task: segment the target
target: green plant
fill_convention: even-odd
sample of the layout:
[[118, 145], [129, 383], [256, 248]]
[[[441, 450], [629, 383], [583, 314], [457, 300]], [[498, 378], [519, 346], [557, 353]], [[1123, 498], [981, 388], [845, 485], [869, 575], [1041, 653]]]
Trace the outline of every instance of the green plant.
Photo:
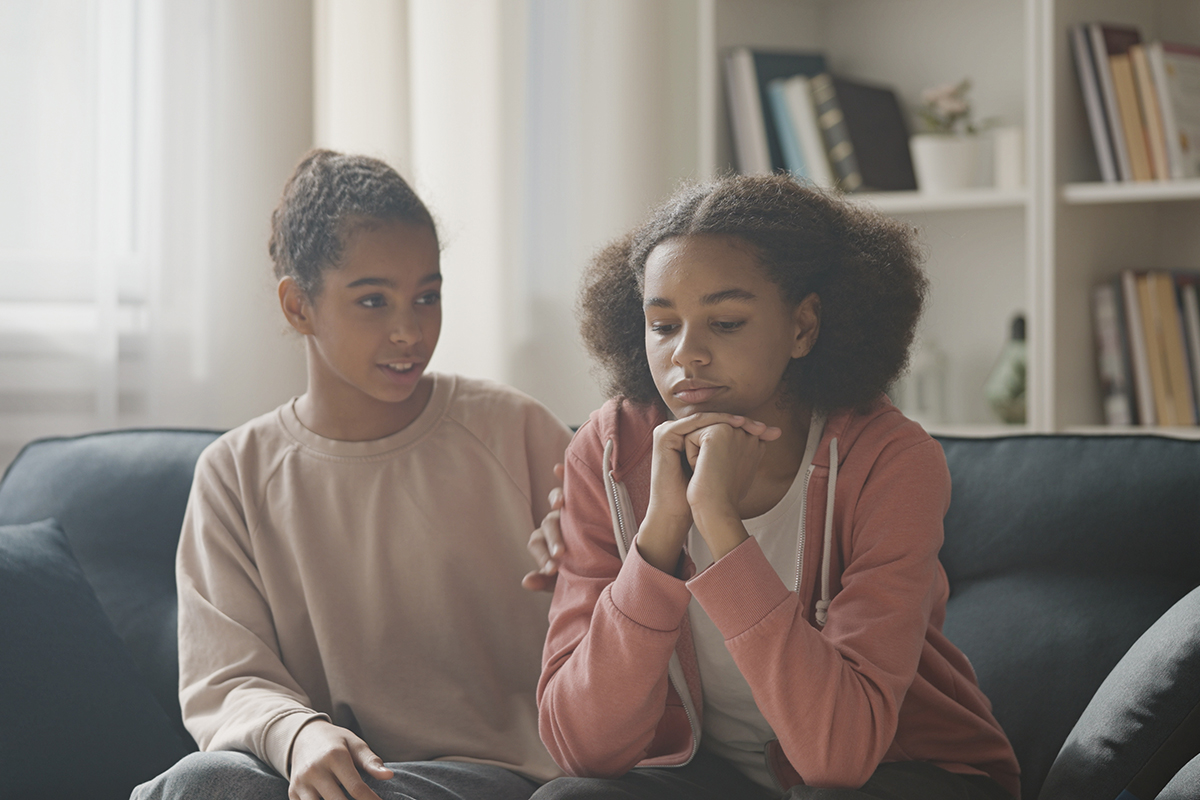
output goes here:
[[974, 134], [980, 130], [971, 119], [972, 110], [968, 94], [972, 83], [968, 77], [955, 84], [946, 84], [929, 88], [921, 93], [921, 105], [916, 112], [927, 132], [947, 134], [961, 133]]

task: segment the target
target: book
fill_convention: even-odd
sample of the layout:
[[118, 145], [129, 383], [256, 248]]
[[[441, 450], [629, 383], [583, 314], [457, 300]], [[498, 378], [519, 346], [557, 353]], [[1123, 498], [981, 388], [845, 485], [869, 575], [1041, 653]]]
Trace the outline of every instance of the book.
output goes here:
[[[817, 118], [808, 77], [797, 75], [772, 81], [769, 87], [772, 100], [772, 107], [778, 122], [786, 160], [790, 151], [797, 165], [803, 161], [803, 176], [819, 187], [832, 188], [835, 184], [834, 175], [830, 164]], [[794, 174], [801, 174], [790, 162], [786, 167]], [[787, 137], [794, 137], [794, 141], [788, 144]]]
[[1125, 315], [1125, 330], [1129, 340], [1130, 361], [1134, 378], [1134, 385], [1139, 425], [1154, 425], [1158, 422], [1145, 333], [1145, 329], [1143, 325], [1137, 273], [1128, 269], [1120, 272], [1121, 293]]
[[1093, 59], [1106, 114], [1109, 134], [1120, 180], [1134, 180], [1129, 150], [1118, 104], [1111, 66], [1111, 55], [1127, 53], [1130, 46], [1141, 41], [1138, 28], [1099, 22], [1088, 23]]
[[779, 133], [770, 114], [769, 84], [772, 80], [798, 75], [812, 76], [826, 71], [825, 56], [818, 52], [774, 51], [737, 47], [726, 53], [725, 64], [727, 95], [738, 171], [747, 174], [765, 174], [786, 169]]
[[1157, 180], [1167, 180], [1171, 178], [1159, 99], [1145, 46], [1141, 44], [1131, 46], [1129, 53], [1133, 71], [1153, 176]]
[[832, 82], [856, 159], [861, 180], [861, 190], [882, 191], [912, 191], [918, 189], [910, 150], [908, 125], [896, 92], [889, 87], [838, 76], [831, 75]]
[[1148, 181], [1154, 178], [1132, 64], [1131, 56], [1127, 52], [1111, 54], [1109, 60], [1120, 119], [1128, 150], [1133, 179], [1137, 181]]
[[788, 107], [782, 78], [771, 81], [768, 87], [771, 116], [778, 132], [785, 168], [794, 176], [803, 180], [810, 180], [810, 172], [802, 146]]
[[1137, 277], [1136, 282], [1147, 361], [1152, 387], [1152, 400], [1158, 425], [1171, 426], [1177, 425], [1174, 402], [1171, 397], [1165, 358], [1165, 350], [1161, 337], [1162, 328], [1156, 290], [1153, 285], [1154, 279], [1149, 272], [1140, 272]]
[[822, 73], [809, 79], [819, 124], [838, 188], [846, 192], [857, 192], [862, 186], [862, 178], [854, 149], [831, 75], [827, 73]]
[[1132, 382], [1122, 345], [1120, 284], [1119, 279], [1099, 284], [1093, 288], [1093, 317], [1096, 345], [1098, 373], [1104, 417], [1107, 425], [1133, 425], [1136, 418]]
[[1147, 47], [1146, 53], [1158, 91], [1168, 159], [1172, 179], [1200, 177], [1200, 48], [1166, 42], [1152, 42]]
[[1096, 68], [1087, 24], [1072, 25], [1070, 32], [1072, 48], [1094, 147], [1102, 178], [1106, 183], [1120, 180], [1107, 118], [1107, 114]]
[[1198, 285], [1200, 285], [1200, 274], [1191, 273], [1177, 276], [1176, 280], [1179, 296], [1189, 363], [1193, 398], [1196, 416], [1200, 420], [1200, 301]]
[[1157, 289], [1164, 351], [1170, 396], [1174, 406], [1177, 425], [1196, 425], [1195, 405], [1183, 331], [1183, 326], [1174, 276], [1170, 272], [1161, 271], [1153, 273], [1154, 284]]

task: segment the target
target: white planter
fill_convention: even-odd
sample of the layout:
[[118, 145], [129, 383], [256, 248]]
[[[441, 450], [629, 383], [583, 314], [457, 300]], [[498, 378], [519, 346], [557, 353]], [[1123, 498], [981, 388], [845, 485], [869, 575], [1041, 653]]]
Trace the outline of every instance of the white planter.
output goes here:
[[976, 135], [918, 134], [911, 137], [910, 146], [919, 191], [933, 193], [959, 190], [979, 186], [981, 150], [980, 137]]

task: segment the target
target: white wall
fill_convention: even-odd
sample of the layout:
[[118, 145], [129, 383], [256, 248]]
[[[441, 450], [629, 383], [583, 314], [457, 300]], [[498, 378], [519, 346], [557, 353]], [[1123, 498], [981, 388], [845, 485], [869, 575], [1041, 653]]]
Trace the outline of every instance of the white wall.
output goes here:
[[230, 427], [267, 411], [305, 389], [303, 350], [279, 311], [267, 248], [271, 212], [298, 159], [312, 146], [312, 8], [308, 0], [214, 0], [210, 3], [170, 4], [164, 22], [172, 32], [164, 61], [168, 94], [165, 123], [162, 260], [157, 327], [152, 418], [154, 423]]

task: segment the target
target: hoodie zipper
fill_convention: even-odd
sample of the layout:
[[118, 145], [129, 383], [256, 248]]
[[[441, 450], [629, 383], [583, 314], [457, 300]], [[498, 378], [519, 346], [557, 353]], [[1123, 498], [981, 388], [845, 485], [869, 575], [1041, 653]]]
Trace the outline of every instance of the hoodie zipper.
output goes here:
[[794, 591], [799, 592], [802, 574], [806, 537], [807, 496], [810, 482], [815, 466], [811, 464], [807, 468], [803, 484], [797, 552], [796, 575]]
[[[675, 689], [680, 698], [693, 738], [693, 744], [690, 755], [683, 763], [676, 765], [662, 765], [666, 767], [681, 767], [691, 763], [698, 751], [700, 739], [700, 732], [691, 705], [691, 697], [677, 653], [673, 652], [668, 667], [668, 680]], [[609, 469], [608, 458], [605, 458], [604, 471], [607, 481], [613, 510], [617, 525], [616, 533], [620, 540], [622, 562], [631, 546], [631, 539], [626, 535], [625, 516], [622, 512], [622, 504], [617, 482]], [[672, 673], [671, 667], [676, 667], [679, 674], [678, 680]], [[605, 455], [609, 456], [612, 443], [610, 439]]]

